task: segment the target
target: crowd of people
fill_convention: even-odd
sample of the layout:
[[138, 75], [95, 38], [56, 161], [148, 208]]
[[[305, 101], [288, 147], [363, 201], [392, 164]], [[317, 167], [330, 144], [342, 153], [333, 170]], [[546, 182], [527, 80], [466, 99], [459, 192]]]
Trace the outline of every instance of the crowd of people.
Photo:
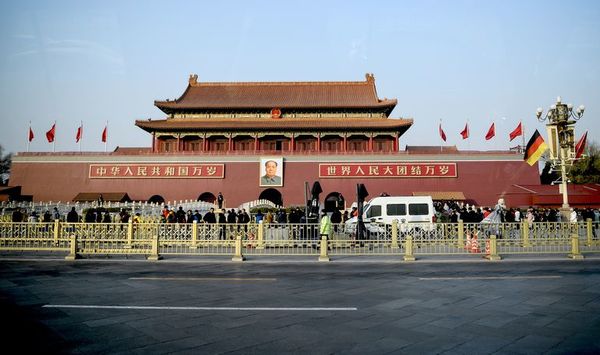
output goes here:
[[[11, 213], [11, 222], [31, 222], [35, 223], [39, 222], [48, 223], [58, 220], [70, 223], [78, 223], [82, 222], [89, 223], [127, 223], [131, 217], [129, 212], [125, 209], [121, 209], [121, 211], [117, 213], [112, 213], [108, 210], [103, 208], [91, 208], [84, 211], [81, 215], [77, 212], [75, 207], [72, 207], [70, 211], [64, 216], [59, 212], [58, 208], [54, 207], [52, 211], [46, 210], [40, 217], [36, 211], [32, 211], [29, 213], [24, 209], [18, 207]], [[135, 223], [143, 222], [140, 213], [136, 213], [131, 220]]]
[[[529, 223], [538, 222], [578, 222], [590, 219], [594, 222], [600, 222], [600, 213], [599, 209], [586, 208], [582, 209], [575, 208], [571, 208], [569, 220], [564, 220], [559, 209], [553, 208], [538, 208], [530, 207], [526, 209], [514, 208], [507, 208], [504, 206], [500, 206], [499, 210], [500, 222], [520, 222], [526, 219]], [[470, 206], [466, 204], [454, 201], [436, 201], [434, 204], [436, 219], [437, 222], [446, 223], [446, 222], [455, 223], [461, 220], [466, 223], [479, 223], [488, 217], [496, 208]]]
[[193, 210], [184, 211], [181, 206], [176, 210], [165, 205], [160, 216], [160, 222], [163, 223], [221, 223], [236, 223], [245, 224], [250, 222], [250, 216], [245, 209], [241, 209], [236, 212], [234, 209], [227, 210], [221, 209], [216, 211], [213, 207], [203, 215], [197, 210], [191, 211]]
[[[456, 223], [460, 220], [466, 223], [478, 223], [484, 220], [496, 209], [499, 214], [499, 222], [520, 222], [526, 219], [529, 223], [538, 222], [570, 222], [585, 221], [590, 219], [594, 222], [600, 222], [600, 210], [589, 208], [580, 209], [576, 208], [571, 209], [569, 220], [564, 220], [559, 210], [555, 208], [538, 208], [530, 207], [526, 209], [500, 207], [502, 208], [479, 207], [456, 201], [434, 201], [435, 215], [435, 221], [442, 223]], [[184, 211], [181, 206], [176, 210], [165, 205], [158, 220], [163, 223], [213, 223], [246, 224], [250, 222], [281, 223], [306, 223], [305, 212], [300, 208], [291, 208], [288, 213], [284, 208], [273, 212], [269, 211], [264, 213], [259, 211], [252, 216], [244, 209], [216, 209], [212, 208], [203, 215], [197, 210], [190, 210]], [[46, 210], [41, 216], [35, 211], [28, 212], [24, 209], [17, 207], [12, 213], [11, 222], [41, 222], [50, 223], [57, 219], [71, 223], [83, 222], [90, 223], [128, 223], [131, 218], [133, 223], [141, 223], [143, 219], [139, 212], [132, 216], [125, 208], [117, 213], [112, 213], [108, 210], [103, 208], [89, 208], [79, 215], [74, 206], [64, 217], [55, 206], [52, 211]], [[343, 223], [359, 214], [355, 206], [349, 211], [334, 210], [330, 215], [331, 223], [335, 225]], [[155, 217], [149, 220], [156, 221]]]

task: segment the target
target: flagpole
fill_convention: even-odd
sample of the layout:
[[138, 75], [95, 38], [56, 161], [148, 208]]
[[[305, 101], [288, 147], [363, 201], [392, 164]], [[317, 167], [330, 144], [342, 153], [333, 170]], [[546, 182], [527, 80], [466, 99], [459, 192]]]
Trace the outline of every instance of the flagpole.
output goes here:
[[442, 140], [443, 142], [441, 135], [439, 133], [443, 130], [442, 125], [442, 120], [440, 117], [439, 130], [438, 134], [440, 137], [440, 153], [444, 152], [443, 151], [443, 145]]
[[27, 133], [27, 152], [31, 151], [30, 150], [30, 143], [31, 127], [31, 121], [29, 121], [29, 129]]
[[81, 147], [83, 136], [83, 127], [82, 120], [80, 120], [80, 135], [78, 143], [79, 147], [79, 152], [81, 152]]
[[525, 127], [522, 123], [522, 121], [520, 121], [521, 126], [522, 130], [522, 140], [521, 153], [523, 153], [525, 149], [525, 137], [526, 133], [525, 131]]
[[467, 137], [468, 149], [470, 152], [471, 148], [470, 137], [470, 130], [469, 121], [467, 118]]
[[104, 151], [107, 152], [107, 139], [108, 133], [107, 135], [108, 120], [107, 120], [105, 125], [106, 135], [106, 139], [104, 141]]
[[[55, 152], [55, 146], [56, 136], [55, 132], [57, 131], [54, 130], [53, 144], [53, 152]], [[55, 119], [53, 127], [55, 128], [56, 122], [56, 121]]]

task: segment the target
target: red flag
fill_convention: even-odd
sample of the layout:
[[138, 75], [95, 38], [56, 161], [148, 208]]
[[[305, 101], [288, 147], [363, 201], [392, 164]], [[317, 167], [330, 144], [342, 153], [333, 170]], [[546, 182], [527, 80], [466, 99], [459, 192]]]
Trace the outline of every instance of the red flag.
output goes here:
[[489, 129], [485, 137], [486, 140], [489, 140], [495, 136], [495, 123], [492, 123], [492, 124]]
[[587, 134], [587, 130], [584, 135], [580, 138], [575, 147], [576, 152], [575, 159], [579, 159], [582, 155], [584, 153], [585, 145], [586, 147]]
[[55, 124], [53, 124], [52, 128], [48, 131], [46, 133], [46, 137], [49, 143], [50, 143], [54, 142], [55, 136]]
[[107, 126], [105, 126], [104, 130], [103, 130], [101, 138], [102, 142], [106, 142], [107, 140]]
[[28, 139], [30, 143], [34, 138], [34, 133], [32, 129], [31, 128], [30, 126], [29, 129]]
[[82, 127], [82, 125], [78, 127], [76, 135], [76, 143], [77, 143], [81, 140], [82, 136], [83, 125]]
[[510, 141], [511, 141], [515, 138], [522, 135], [523, 134], [522, 127], [522, 123], [520, 122], [518, 126], [509, 134]]
[[441, 123], [439, 125], [439, 133], [441, 138], [445, 143], [446, 141], [446, 137], [445, 133], [442, 128]]
[[465, 128], [460, 133], [461, 137], [462, 135], [463, 140], [468, 138], [469, 137], [469, 133], [468, 122], [465, 126]]

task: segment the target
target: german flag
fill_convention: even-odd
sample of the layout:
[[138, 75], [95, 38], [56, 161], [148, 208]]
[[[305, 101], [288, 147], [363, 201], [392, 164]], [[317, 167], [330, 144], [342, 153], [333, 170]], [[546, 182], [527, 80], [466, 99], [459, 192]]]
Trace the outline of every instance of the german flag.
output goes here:
[[539, 160], [541, 156], [548, 148], [548, 147], [541, 135], [539, 133], [537, 128], [533, 135], [530, 139], [526, 147], [525, 152], [524, 159], [531, 167]]

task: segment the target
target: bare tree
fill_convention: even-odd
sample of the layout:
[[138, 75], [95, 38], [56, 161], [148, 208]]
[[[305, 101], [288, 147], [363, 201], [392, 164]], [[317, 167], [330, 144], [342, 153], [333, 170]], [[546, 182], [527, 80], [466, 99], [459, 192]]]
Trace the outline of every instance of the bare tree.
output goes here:
[[1, 144], [0, 147], [0, 172], [1, 184], [5, 186], [8, 182], [10, 174], [11, 163], [12, 159], [12, 154], [10, 153], [4, 155], [4, 150]]

